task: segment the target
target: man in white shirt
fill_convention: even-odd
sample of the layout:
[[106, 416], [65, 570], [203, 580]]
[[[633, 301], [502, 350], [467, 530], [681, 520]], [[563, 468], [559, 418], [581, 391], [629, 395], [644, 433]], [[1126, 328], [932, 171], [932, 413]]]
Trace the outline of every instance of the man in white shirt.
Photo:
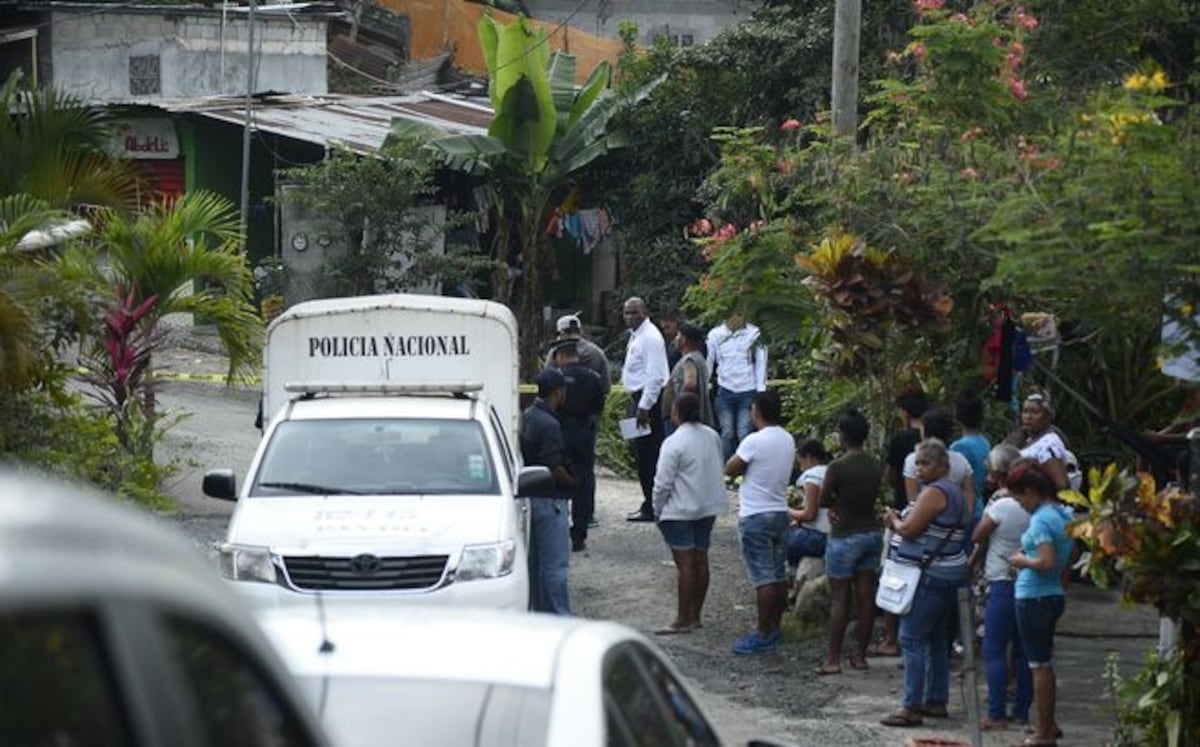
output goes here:
[[786, 534], [790, 521], [787, 502], [787, 490], [795, 460], [795, 440], [781, 425], [781, 405], [778, 393], [766, 391], [755, 395], [752, 405], [752, 418], [756, 431], [744, 439], [726, 465], [726, 476], [744, 475], [739, 491], [739, 535], [748, 575], [756, 591], [757, 627], [737, 640], [732, 649], [735, 654], [747, 655], [773, 651], [781, 640], [780, 621], [786, 605], [788, 578], [786, 567]]
[[711, 330], [707, 338], [707, 358], [710, 372], [715, 368], [717, 377], [716, 413], [724, 448], [724, 457], [728, 460], [734, 453], [739, 443], [751, 430], [750, 408], [755, 394], [766, 390], [767, 351], [760, 342], [760, 332], [758, 327], [746, 321], [744, 312], [736, 311], [723, 323]]
[[652, 496], [655, 471], [664, 434], [660, 395], [669, 378], [665, 341], [659, 329], [650, 321], [644, 299], [632, 297], [623, 305], [623, 317], [630, 334], [622, 371], [622, 382], [630, 397], [629, 416], [636, 417], [639, 426], [649, 426], [650, 434], [633, 439], [633, 446], [643, 501], [639, 508], [626, 516], [628, 521], [653, 522]]

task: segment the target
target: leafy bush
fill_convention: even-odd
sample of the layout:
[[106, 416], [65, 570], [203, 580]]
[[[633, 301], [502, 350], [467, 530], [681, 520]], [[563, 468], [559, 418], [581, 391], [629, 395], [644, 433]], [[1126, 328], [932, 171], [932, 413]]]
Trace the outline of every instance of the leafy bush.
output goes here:
[[610, 469], [619, 477], [630, 478], [637, 476], [636, 465], [629, 442], [622, 438], [619, 431], [618, 421], [626, 416], [629, 399], [628, 394], [622, 389], [614, 388], [608, 395], [597, 433], [596, 454], [597, 465]]
[[[21, 429], [5, 429], [0, 451], [14, 462], [33, 465], [59, 476], [92, 484], [103, 490], [123, 496], [141, 505], [158, 510], [171, 509], [174, 504], [161, 490], [161, 485], [179, 471], [176, 463], [161, 465], [155, 462], [152, 455], [131, 453], [121, 445], [111, 411], [85, 407], [77, 395], [57, 402], [38, 390], [19, 394], [0, 397], [0, 418], [5, 422], [22, 424]], [[136, 422], [140, 424], [131, 435], [140, 439], [140, 428], [149, 427], [132, 412], [125, 423], [126, 428]], [[153, 427], [152, 439], [156, 441], [173, 422], [160, 422]]]

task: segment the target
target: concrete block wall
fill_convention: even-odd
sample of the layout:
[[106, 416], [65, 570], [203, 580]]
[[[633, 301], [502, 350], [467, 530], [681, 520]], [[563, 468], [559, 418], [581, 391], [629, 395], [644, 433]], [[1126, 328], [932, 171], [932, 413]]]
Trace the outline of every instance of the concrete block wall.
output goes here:
[[[244, 15], [226, 17], [222, 43], [222, 23], [219, 13], [198, 15], [137, 13], [116, 11], [84, 17], [58, 11], [52, 15], [51, 53], [54, 84], [92, 101], [130, 98], [129, 61], [130, 56], [159, 56], [160, 91], [157, 96], [141, 95], [137, 98], [177, 98], [242, 93], [246, 87], [248, 22]], [[327, 92], [326, 57], [327, 24], [324, 19], [300, 17], [259, 17], [255, 24], [257, 89], [316, 94]]]
[[761, 3], [754, 0], [586, 0], [581, 10], [578, 0], [526, 0], [526, 6], [535, 18], [560, 23], [569, 18], [572, 27], [600, 36], [617, 37], [619, 24], [625, 21], [634, 21], [639, 27], [639, 43], [650, 44], [656, 36], [664, 33], [674, 36], [690, 35], [696, 45], [708, 41], [726, 28], [748, 18]]

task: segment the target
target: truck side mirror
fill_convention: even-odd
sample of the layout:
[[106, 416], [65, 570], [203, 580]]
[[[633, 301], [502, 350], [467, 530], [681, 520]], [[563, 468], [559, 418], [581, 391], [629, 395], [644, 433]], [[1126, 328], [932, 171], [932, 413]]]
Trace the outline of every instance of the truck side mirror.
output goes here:
[[202, 490], [205, 495], [223, 500], [236, 501], [236, 479], [232, 469], [223, 468], [211, 470], [205, 473], [202, 484]]
[[527, 497], [542, 498], [553, 497], [555, 485], [553, 476], [549, 468], [544, 466], [527, 466], [521, 468], [518, 478], [516, 497], [523, 498]]

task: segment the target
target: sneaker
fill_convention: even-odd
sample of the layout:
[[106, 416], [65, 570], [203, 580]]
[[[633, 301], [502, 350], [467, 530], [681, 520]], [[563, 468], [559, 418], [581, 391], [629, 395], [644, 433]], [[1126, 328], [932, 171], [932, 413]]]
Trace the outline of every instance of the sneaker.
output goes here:
[[781, 638], [781, 633], [777, 630], [765, 637], [761, 637], [757, 631], [751, 631], [737, 640], [732, 648], [732, 653], [740, 655], [750, 655], [774, 651]]

